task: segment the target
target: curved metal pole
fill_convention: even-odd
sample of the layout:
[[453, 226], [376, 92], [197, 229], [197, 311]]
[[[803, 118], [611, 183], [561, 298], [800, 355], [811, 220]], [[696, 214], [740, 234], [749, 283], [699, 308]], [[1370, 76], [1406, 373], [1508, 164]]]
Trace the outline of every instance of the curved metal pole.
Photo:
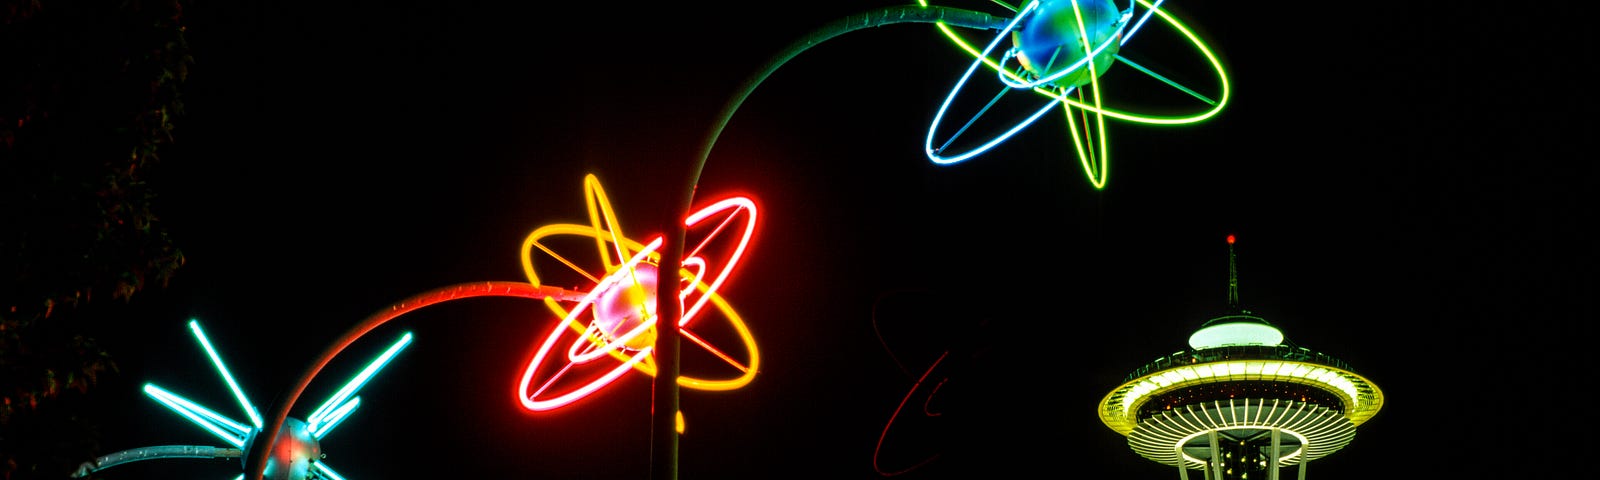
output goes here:
[[259, 448], [251, 452], [246, 465], [253, 466], [245, 471], [247, 479], [262, 480], [267, 462], [278, 436], [274, 433], [281, 430], [288, 416], [288, 412], [315, 376], [340, 352], [370, 331], [397, 317], [427, 306], [458, 299], [491, 296], [503, 296], [540, 299], [551, 297], [575, 301], [580, 300], [583, 294], [554, 287], [537, 286], [524, 282], [489, 281], [459, 284], [440, 288], [414, 295], [372, 315], [348, 331], [325, 350], [322, 355], [313, 361], [294, 385], [276, 401], [261, 432], [270, 432]]
[[[688, 215], [699, 178], [712, 149], [734, 113], [763, 81], [791, 59], [815, 45], [843, 34], [863, 29], [898, 23], [940, 23], [969, 28], [995, 30], [1002, 29], [1009, 20], [974, 11], [933, 6], [907, 5], [874, 10], [852, 15], [830, 22], [789, 45], [744, 82], [725, 105], [703, 142], [699, 155], [689, 171], [679, 199], [666, 216], [670, 221], [658, 272], [675, 272], [681, 270], [686, 226], [682, 220]], [[679, 333], [677, 328], [659, 328], [660, 325], [678, 325], [683, 309], [675, 302], [658, 302], [658, 325], [655, 349], [658, 373], [653, 380], [651, 478], [659, 480], [675, 480], [677, 476], [678, 439], [676, 427], [678, 407]], [[657, 299], [677, 298], [677, 282], [658, 282]]]
[[177, 458], [210, 459], [222, 459], [241, 458], [242, 451], [236, 448], [180, 445], [169, 445], [167, 446], [152, 446], [125, 450], [102, 456], [93, 461], [82, 463], [70, 476], [74, 478], [83, 478], [92, 473], [131, 462], [156, 459]]

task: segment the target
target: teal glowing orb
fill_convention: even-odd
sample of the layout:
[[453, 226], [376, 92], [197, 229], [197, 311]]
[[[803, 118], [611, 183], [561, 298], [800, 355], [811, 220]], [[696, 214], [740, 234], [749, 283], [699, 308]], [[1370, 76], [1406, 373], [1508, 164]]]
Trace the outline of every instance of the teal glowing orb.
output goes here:
[[[1013, 32], [1012, 37], [1021, 66], [1036, 78], [1045, 78], [1067, 72], [1049, 83], [1062, 88], [1071, 88], [1084, 85], [1105, 72], [1113, 62], [1120, 44], [1123, 15], [1110, 0], [1044, 0], [1040, 4], [1037, 12], [1026, 21], [1020, 30]], [[1085, 60], [1093, 53], [1093, 69]]]

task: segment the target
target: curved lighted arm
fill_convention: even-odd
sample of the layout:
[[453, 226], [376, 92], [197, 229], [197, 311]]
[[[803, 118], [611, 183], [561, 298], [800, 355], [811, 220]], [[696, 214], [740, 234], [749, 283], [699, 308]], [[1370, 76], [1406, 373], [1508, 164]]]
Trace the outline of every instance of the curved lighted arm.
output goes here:
[[145, 447], [125, 450], [102, 456], [93, 461], [83, 463], [70, 476], [74, 478], [83, 478], [95, 472], [131, 462], [156, 459], [184, 458], [199, 459], [236, 459], [242, 457], [242, 450], [238, 448], [222, 448], [205, 446], [172, 445]]
[[[925, 5], [907, 5], [854, 14], [828, 23], [788, 45], [759, 68], [738, 87], [714, 120], [686, 177], [673, 211], [680, 213], [675, 218], [683, 218], [688, 215], [694, 200], [695, 188], [711, 152], [733, 115], [754, 90], [779, 68], [811, 47], [838, 36], [854, 31], [901, 23], [929, 23], [977, 29], [997, 30], [1007, 25], [1008, 20], [977, 11]], [[686, 225], [675, 224], [667, 233], [666, 244], [661, 263], [662, 268], [670, 271], [682, 268]], [[671, 312], [673, 317], [680, 317], [682, 312]]]
[[[373, 314], [349, 330], [335, 341], [316, 358], [270, 410], [263, 431], [276, 432], [282, 429], [294, 404], [316, 376], [330, 361], [346, 348], [367, 333], [395, 318], [424, 307], [458, 299], [496, 296], [541, 299], [549, 297], [568, 298], [580, 298], [581, 294], [554, 287], [543, 287], [521, 282], [507, 282], [491, 281], [453, 285], [424, 292], [405, 299]], [[268, 437], [265, 442], [246, 463], [256, 467], [245, 472], [246, 479], [262, 480], [276, 437]]]
[[[853, 15], [831, 22], [790, 44], [760, 68], [737, 89], [714, 120], [691, 167], [688, 171], [676, 202], [669, 205], [674, 218], [683, 218], [691, 211], [696, 186], [712, 149], [734, 113], [760, 84], [775, 71], [797, 55], [824, 41], [852, 31], [900, 23], [945, 23], [971, 28], [995, 29], [1005, 24], [1005, 20], [978, 11], [910, 5], [882, 9]], [[654, 351], [662, 371], [655, 376], [653, 410], [657, 412], [679, 412], [678, 383], [679, 332], [674, 329], [660, 329]], [[654, 415], [652, 419], [652, 470], [655, 478], [676, 479], [677, 439], [677, 417], [670, 415]], [[677, 271], [683, 267], [687, 226], [674, 222], [665, 237], [666, 242], [660, 264], [662, 271]], [[683, 317], [682, 307], [673, 302], [661, 302], [657, 314], [662, 321], [676, 322]], [[658, 298], [669, 297], [675, 292], [664, 282], [658, 285]]]

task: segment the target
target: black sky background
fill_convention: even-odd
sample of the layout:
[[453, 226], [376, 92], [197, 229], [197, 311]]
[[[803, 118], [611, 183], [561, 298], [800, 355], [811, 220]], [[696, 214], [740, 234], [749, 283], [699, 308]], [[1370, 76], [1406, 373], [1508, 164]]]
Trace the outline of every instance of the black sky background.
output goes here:
[[[1095, 405], [1134, 368], [1182, 347], [1192, 329], [1226, 308], [1227, 234], [1237, 234], [1241, 301], [1301, 345], [1342, 358], [1385, 391], [1388, 403], [1343, 451], [1309, 465], [1309, 478], [1504, 478], [1569, 472], [1557, 457], [1591, 450], [1594, 415], [1571, 403], [1589, 377], [1580, 349], [1594, 333], [1593, 155], [1577, 147], [1593, 131], [1589, 95], [1578, 93], [1593, 34], [1517, 21], [1520, 16], [1458, 7], [1173, 1], [1166, 5], [1217, 52], [1233, 83], [1232, 104], [1208, 123], [1172, 128], [1112, 122], [1110, 187], [1095, 192], [1077, 166], [1059, 117], [1048, 117], [993, 152], [953, 167], [934, 167], [922, 154], [923, 135], [941, 100], [969, 61], [928, 24], [891, 25], [849, 33], [806, 50], [765, 81], [733, 116], [704, 167], [697, 199], [747, 193], [762, 207], [756, 241], [723, 293], [751, 326], [765, 365], [753, 384], [732, 392], [681, 391], [688, 430], [680, 441], [682, 478], [875, 478], [872, 450], [887, 419], [921, 370], [946, 348], [975, 353], [951, 362], [951, 411], [927, 432], [886, 445], [887, 463], [938, 452], [939, 459], [900, 478], [1004, 477], [1175, 478], [1176, 472], [1140, 457], [1096, 418]], [[195, 1], [184, 13], [194, 57], [175, 143], [162, 154], [158, 209], [189, 260], [170, 287], [135, 300], [131, 318], [98, 332], [123, 369], [100, 387], [103, 450], [217, 442], [138, 391], [151, 381], [230, 416], [244, 418], [184, 324], [197, 318], [263, 413], [323, 349], [365, 317], [415, 293], [462, 282], [523, 279], [517, 260], [524, 235], [542, 224], [584, 221], [583, 174], [597, 173], [629, 230], [654, 233], [723, 103], [764, 62], [824, 22], [900, 2], [599, 4], [342, 0], [309, 4]], [[431, 307], [382, 326], [336, 359], [292, 411], [302, 417], [401, 331], [413, 331], [417, 342], [362, 391], [362, 407], [322, 443], [329, 464], [349, 478], [649, 478], [650, 380], [633, 374], [596, 397], [551, 413], [525, 413], [513, 397], [520, 369], [555, 319], [536, 301], [475, 298]], [[242, 469], [225, 461], [159, 460], [107, 469], [105, 478], [231, 478]]]

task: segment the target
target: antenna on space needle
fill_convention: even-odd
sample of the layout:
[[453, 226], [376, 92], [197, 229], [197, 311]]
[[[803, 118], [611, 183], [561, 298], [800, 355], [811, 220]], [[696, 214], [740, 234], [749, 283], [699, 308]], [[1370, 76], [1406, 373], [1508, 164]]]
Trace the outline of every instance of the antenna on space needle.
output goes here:
[[1208, 480], [1278, 479], [1282, 467], [1297, 467], [1297, 479], [1305, 480], [1307, 463], [1338, 451], [1353, 440], [1356, 428], [1374, 416], [1383, 405], [1382, 391], [1339, 359], [1285, 343], [1279, 328], [1239, 307], [1235, 246], [1236, 236], [1227, 236], [1229, 255], [1228, 313], [1208, 320], [1188, 338], [1189, 348], [1156, 359], [1132, 372], [1124, 382], [1105, 396], [1099, 407], [1099, 416], [1106, 426], [1127, 437], [1130, 448], [1149, 460], [1178, 468], [1180, 480], [1188, 480], [1192, 469]]
[[1235, 235], [1229, 234], [1226, 239], [1228, 246], [1228, 265], [1229, 269], [1228, 292], [1228, 306], [1231, 311], [1243, 312], [1240, 306], [1238, 291], [1238, 283], [1236, 263], [1236, 254], [1234, 250], [1234, 246], [1236, 239]]

